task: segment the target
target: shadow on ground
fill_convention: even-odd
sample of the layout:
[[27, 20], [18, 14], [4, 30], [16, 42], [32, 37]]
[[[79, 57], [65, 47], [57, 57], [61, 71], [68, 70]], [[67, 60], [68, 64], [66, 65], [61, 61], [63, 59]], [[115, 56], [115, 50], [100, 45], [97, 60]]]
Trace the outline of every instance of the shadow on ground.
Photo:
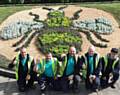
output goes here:
[[[0, 95], [40, 95], [40, 89], [38, 84], [36, 83], [38, 82], [35, 83], [36, 87], [36, 89], [29, 89], [25, 92], [19, 92], [18, 89], [16, 82], [17, 81], [9, 78], [1, 77], [0, 76], [0, 80], [2, 80], [0, 83]], [[46, 93], [48, 95], [87, 95], [91, 92], [85, 90], [84, 85], [82, 82], [80, 89], [80, 93], [74, 93], [70, 90], [68, 93], [64, 93], [61, 91], [53, 91], [48, 89]]]
[[[40, 95], [40, 89], [38, 83], [37, 85], [37, 81], [36, 83], [35, 81], [36, 89], [30, 89], [25, 92], [22, 92], [22, 93], [18, 91], [18, 86], [17, 88], [16, 80], [13, 79], [0, 76], [0, 95]], [[57, 91], [47, 90], [46, 94], [49, 95], [119, 95], [120, 91], [120, 80], [119, 80], [116, 85], [117, 88], [115, 89], [111, 89], [110, 87], [102, 90], [97, 94], [98, 93], [87, 91], [85, 88], [84, 83], [81, 83], [80, 88], [80, 92], [78, 93], [73, 93], [71, 89], [68, 93], [64, 93], [60, 91]]]

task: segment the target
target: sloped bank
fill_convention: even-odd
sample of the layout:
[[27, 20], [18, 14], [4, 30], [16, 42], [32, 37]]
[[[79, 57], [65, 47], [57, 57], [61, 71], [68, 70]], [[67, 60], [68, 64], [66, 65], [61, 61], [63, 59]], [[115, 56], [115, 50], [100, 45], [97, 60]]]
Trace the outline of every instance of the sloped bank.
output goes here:
[[15, 78], [15, 73], [14, 69], [12, 70], [10, 70], [7, 68], [9, 63], [12, 61], [8, 59], [4, 56], [2, 55], [0, 55], [0, 76], [8, 77], [11, 78]]

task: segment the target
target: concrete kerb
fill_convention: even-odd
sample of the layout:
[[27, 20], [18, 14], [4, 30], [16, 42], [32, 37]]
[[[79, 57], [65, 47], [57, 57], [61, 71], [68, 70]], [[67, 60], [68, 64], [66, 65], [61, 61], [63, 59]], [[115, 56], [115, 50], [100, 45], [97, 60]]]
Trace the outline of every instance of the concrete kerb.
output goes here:
[[14, 71], [0, 67], [0, 75], [6, 77], [12, 78], [15, 79], [15, 71]]

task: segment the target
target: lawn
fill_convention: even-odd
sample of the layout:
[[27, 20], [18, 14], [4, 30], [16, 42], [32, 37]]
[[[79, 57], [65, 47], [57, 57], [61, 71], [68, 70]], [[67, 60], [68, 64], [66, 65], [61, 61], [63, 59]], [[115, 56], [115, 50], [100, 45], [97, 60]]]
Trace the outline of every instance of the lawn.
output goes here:
[[101, 3], [95, 3], [97, 4], [93, 3], [95, 4], [80, 4], [80, 6], [85, 7], [95, 8], [103, 10], [112, 14], [119, 24], [120, 26], [120, 3], [103, 3], [105, 4]]
[[0, 24], [9, 16], [13, 14], [14, 13], [18, 12], [19, 11], [30, 9], [33, 7], [31, 6], [1, 6], [0, 9]]

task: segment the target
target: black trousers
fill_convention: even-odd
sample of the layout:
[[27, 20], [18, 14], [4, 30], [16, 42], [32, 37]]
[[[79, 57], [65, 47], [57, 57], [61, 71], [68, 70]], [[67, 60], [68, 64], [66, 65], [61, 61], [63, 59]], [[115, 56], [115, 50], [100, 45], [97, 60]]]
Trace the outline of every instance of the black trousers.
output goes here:
[[64, 92], [69, 92], [67, 91], [71, 88], [73, 90], [78, 90], [79, 88], [81, 79], [79, 75], [77, 75], [73, 76], [73, 79], [71, 80], [70, 81], [68, 77], [70, 76], [64, 76], [59, 79], [59, 81], [60, 89]]
[[58, 85], [58, 80], [53, 78], [53, 77], [42, 76], [38, 78], [38, 83], [40, 86], [41, 92], [45, 92], [47, 90], [45, 89], [49, 87], [54, 90], [59, 90], [56, 88], [60, 85]]
[[110, 77], [108, 73], [106, 76], [102, 76], [101, 79], [101, 86], [103, 87], [107, 87], [115, 84], [116, 82], [119, 78], [119, 73], [114, 73], [110, 83], [109, 82]]
[[100, 87], [100, 78], [98, 77], [96, 77], [95, 80], [94, 79], [92, 83], [91, 83], [89, 78], [86, 78], [85, 83], [85, 85], [86, 89], [90, 89], [94, 91], [95, 89], [99, 89]]
[[24, 73], [19, 74], [18, 77], [17, 84], [19, 88], [24, 88], [28, 87], [33, 86], [35, 80], [37, 80], [37, 73], [32, 71], [31, 73], [30, 71], [30, 80], [26, 81], [26, 78], [27, 74], [23, 72]]

